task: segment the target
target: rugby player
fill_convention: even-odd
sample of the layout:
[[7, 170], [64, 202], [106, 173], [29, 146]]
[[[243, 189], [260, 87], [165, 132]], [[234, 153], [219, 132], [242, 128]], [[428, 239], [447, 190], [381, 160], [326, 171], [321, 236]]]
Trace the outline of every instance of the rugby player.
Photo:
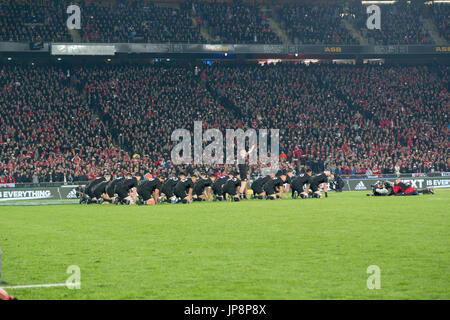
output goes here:
[[175, 196], [183, 203], [187, 204], [192, 202], [192, 197], [194, 185], [197, 179], [197, 176], [187, 177], [185, 173], [184, 174], [183, 172], [179, 174], [179, 179], [180, 179], [175, 186], [174, 191]]
[[107, 201], [105, 202], [113, 203], [115, 199], [116, 195], [115, 189], [118, 184], [119, 184], [122, 179], [123, 181], [123, 177], [117, 177], [114, 179], [109, 181], [105, 188], [105, 193], [103, 194], [103, 198], [102, 202]]
[[312, 170], [308, 168], [309, 169], [306, 169], [305, 173], [301, 173], [295, 177], [292, 181], [291, 186], [292, 198], [295, 199], [299, 196], [303, 199], [308, 198], [308, 191], [310, 186], [312, 173]]
[[263, 199], [265, 199], [264, 198], [266, 194], [264, 190], [263, 191], [263, 186], [272, 178], [274, 177], [273, 173], [272, 175], [269, 175], [257, 178], [252, 184], [251, 187], [253, 194], [252, 198]]
[[161, 195], [160, 199], [162, 200], [164, 196], [165, 197], [167, 202], [172, 203], [170, 202], [175, 203], [176, 201], [176, 196], [174, 195], [174, 191], [175, 187], [179, 180], [179, 177], [174, 176], [165, 180], [163, 184], [162, 183]]
[[332, 181], [334, 177], [334, 175], [328, 170], [326, 170], [321, 173], [313, 176], [312, 175], [310, 182], [310, 190], [311, 190], [313, 194], [311, 195], [315, 198], [322, 198], [322, 195], [320, 190], [319, 189], [321, 185], [323, 186], [323, 190], [326, 198], [327, 196], [328, 189], [327, 185], [328, 181]]
[[133, 177], [131, 173], [127, 173], [126, 178], [118, 182], [115, 188], [115, 192], [117, 195], [113, 203], [117, 205], [118, 204], [126, 204], [131, 205], [136, 203], [136, 191], [138, 183], [141, 177], [138, 175]]
[[227, 180], [223, 186], [222, 189], [222, 195], [225, 200], [228, 193], [232, 201], [240, 201], [240, 191], [241, 185], [240, 174], [237, 172], [230, 172]]
[[162, 183], [164, 182], [164, 178], [161, 176], [157, 178], [148, 178], [144, 180], [139, 181], [137, 187], [137, 193], [139, 197], [138, 204], [143, 205], [141, 204], [148, 205], [156, 205], [158, 202], [160, 192], [162, 188]]
[[91, 204], [92, 203], [97, 203], [100, 198], [101, 197], [97, 198], [93, 191], [96, 186], [101, 183], [110, 180], [111, 176], [109, 173], [105, 173], [104, 176], [98, 177], [97, 178], [92, 180], [86, 185], [84, 189], [84, 193], [80, 199], [80, 204], [83, 203]]
[[227, 181], [229, 178], [230, 177], [226, 175], [221, 177], [220, 177], [215, 180], [212, 185], [213, 201], [223, 201], [226, 199], [223, 197], [223, 193], [222, 190], [224, 185]]
[[263, 189], [266, 195], [266, 199], [270, 200], [274, 200], [280, 198], [283, 191], [283, 185], [285, 182], [287, 177], [285, 172], [282, 172], [279, 177], [275, 176], [274, 177], [270, 179], [264, 184]]
[[[292, 169], [288, 169], [284, 170], [279, 170], [276, 175], [278, 177], [279, 177], [283, 174], [287, 175], [286, 176], [286, 180], [284, 184], [283, 185], [283, 189], [286, 195], [286, 198], [288, 198], [293, 175], [293, 173]], [[280, 195], [282, 198], [282, 193]]]
[[209, 201], [211, 196], [211, 188], [216, 178], [215, 175], [211, 174], [208, 178], [206, 174], [207, 173], [202, 172], [199, 179], [195, 182], [193, 192], [193, 197], [194, 201]]

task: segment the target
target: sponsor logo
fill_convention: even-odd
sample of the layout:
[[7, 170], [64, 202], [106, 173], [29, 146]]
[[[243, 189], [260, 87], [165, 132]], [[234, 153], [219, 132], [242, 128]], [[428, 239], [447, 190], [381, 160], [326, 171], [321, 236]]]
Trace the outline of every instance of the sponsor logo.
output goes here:
[[364, 184], [363, 181], [361, 181], [355, 186], [355, 190], [367, 190], [367, 189]]
[[69, 199], [73, 199], [77, 198], [77, 193], [75, 188], [73, 188], [68, 194], [66, 198]]
[[0, 192], [0, 201], [21, 200], [47, 199], [53, 198], [53, 197], [50, 190], [22, 190], [20, 191], [6, 191]]
[[450, 47], [442, 46], [438, 46], [440, 47], [435, 47], [436, 52], [450, 52]]

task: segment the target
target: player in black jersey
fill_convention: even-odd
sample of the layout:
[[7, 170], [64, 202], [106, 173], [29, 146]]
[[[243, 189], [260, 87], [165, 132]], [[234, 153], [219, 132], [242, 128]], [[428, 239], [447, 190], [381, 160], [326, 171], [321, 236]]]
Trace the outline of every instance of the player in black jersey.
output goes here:
[[179, 180], [179, 177], [174, 176], [167, 179], [165, 181], [162, 185], [161, 194], [162, 197], [165, 197], [167, 202], [175, 202], [176, 198], [175, 194], [174, 196], [174, 191], [175, 187]]
[[103, 197], [106, 193], [106, 186], [108, 185], [109, 181], [106, 181], [106, 180], [94, 186], [92, 190], [95, 199], [97, 199], [97, 203], [103, 203]]
[[229, 178], [229, 176], [223, 176], [218, 178], [213, 182], [212, 186], [213, 200], [214, 201], [224, 201], [223, 192], [222, 193], [223, 186]]
[[84, 193], [80, 199], [80, 203], [85, 203], [89, 204], [93, 203], [97, 203], [100, 198], [97, 198], [94, 192], [94, 188], [99, 184], [106, 181], [109, 181], [111, 177], [109, 173], [105, 173], [104, 176], [99, 177], [90, 181], [85, 187], [84, 189]]
[[280, 196], [281, 198], [284, 190], [287, 199], [289, 197], [289, 193], [291, 185], [291, 183], [293, 175], [292, 169], [286, 169], [284, 170], [279, 170], [276, 175], [278, 177], [279, 177], [283, 174], [287, 175], [286, 176], [286, 180], [283, 185], [283, 189], [281, 193], [280, 192]]
[[326, 170], [321, 173], [313, 176], [312, 175], [310, 182], [310, 189], [313, 193], [312, 196], [316, 198], [322, 198], [322, 195], [320, 190], [319, 189], [322, 184], [323, 186], [323, 190], [326, 198], [327, 196], [328, 189], [327, 185], [328, 181], [331, 181], [334, 177], [334, 175], [328, 170]]
[[251, 188], [253, 192], [253, 198], [264, 199], [265, 195], [266, 195], [264, 189], [263, 191], [263, 187], [271, 178], [275, 177], [272, 175], [268, 175], [263, 177], [258, 178], [252, 183]]
[[134, 177], [130, 174], [127, 174], [125, 179], [123, 179], [116, 185], [115, 190], [117, 197], [113, 203], [116, 204], [132, 204], [136, 203], [136, 189], [139, 181], [141, 177], [139, 176]]
[[274, 200], [278, 198], [281, 198], [281, 194], [283, 189], [283, 184], [285, 183], [286, 179], [286, 175], [287, 174], [283, 173], [278, 177], [274, 177], [270, 179], [264, 184], [263, 189], [266, 194], [266, 199]]
[[194, 185], [196, 181], [196, 176], [188, 177], [187, 177], [185, 173], [180, 173], [179, 176], [180, 179], [175, 186], [174, 193], [175, 195], [181, 202], [186, 204], [192, 202], [192, 196]]
[[239, 192], [243, 199], [247, 199], [247, 195], [248, 191], [247, 187], [249, 174], [249, 167], [248, 163], [249, 159], [249, 155], [256, 150], [256, 146], [254, 145], [252, 146], [251, 146], [248, 152], [245, 150], [241, 150], [239, 156], [238, 163], [238, 167], [240, 179], [241, 183]]
[[111, 203], [115, 200], [115, 196], [116, 192], [115, 191], [116, 185], [118, 185], [123, 178], [124, 177], [116, 177], [118, 178], [109, 181], [105, 188], [105, 192], [103, 195], [103, 202], [105, 201]]
[[241, 185], [240, 174], [237, 172], [232, 172], [228, 174], [228, 179], [225, 183], [222, 188], [222, 196], [223, 196], [225, 200], [227, 195], [228, 194], [232, 201], [239, 201], [240, 199], [240, 191]]
[[295, 177], [292, 181], [291, 185], [292, 193], [292, 199], [297, 199], [298, 195], [299, 196], [303, 199], [304, 199], [308, 198], [308, 194], [309, 186], [311, 183], [312, 170], [308, 168], [305, 173], [301, 173]]
[[156, 205], [158, 202], [159, 195], [162, 188], [162, 184], [164, 181], [164, 177], [160, 177], [156, 178], [151, 178], [148, 180], [143, 180], [138, 182], [137, 189], [137, 193], [140, 199], [139, 198], [138, 204], [152, 205]]
[[211, 192], [211, 188], [215, 180], [215, 176], [211, 174], [209, 178], [206, 174], [207, 173], [201, 173], [199, 179], [195, 182], [193, 190], [193, 200], [196, 201], [208, 201], [210, 200]]

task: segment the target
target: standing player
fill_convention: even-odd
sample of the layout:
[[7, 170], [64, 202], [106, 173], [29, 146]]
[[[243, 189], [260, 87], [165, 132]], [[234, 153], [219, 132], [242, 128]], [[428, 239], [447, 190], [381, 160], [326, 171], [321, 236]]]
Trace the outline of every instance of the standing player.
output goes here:
[[292, 181], [291, 185], [292, 189], [292, 198], [295, 199], [299, 196], [303, 199], [308, 198], [308, 191], [310, 187], [312, 172], [312, 170], [308, 168], [305, 173], [301, 173], [295, 177]]
[[240, 179], [241, 183], [239, 192], [243, 197], [243, 199], [247, 199], [247, 191], [248, 171], [249, 165], [248, 167], [249, 156], [255, 149], [256, 145], [252, 145], [247, 153], [245, 150], [241, 150], [240, 154], [240, 158], [238, 162], [238, 166]]
[[137, 194], [139, 195], [140, 199], [137, 204], [156, 205], [158, 202], [159, 195], [162, 188], [162, 183], [164, 182], [164, 178], [161, 176], [157, 178], [148, 178], [148, 180], [143, 180], [138, 182], [137, 189]]
[[310, 181], [310, 188], [313, 193], [313, 197], [318, 198], [322, 198], [322, 195], [320, 190], [319, 189], [322, 184], [323, 186], [323, 190], [326, 198], [328, 189], [327, 185], [328, 181], [331, 181], [334, 177], [334, 175], [328, 170], [326, 170], [321, 173], [313, 176], [312, 176]]
[[186, 173], [180, 173], [179, 177], [180, 179], [176, 185], [175, 184], [174, 192], [175, 196], [183, 203], [187, 204], [192, 202], [192, 196], [194, 185], [196, 181], [196, 176], [192, 176], [192, 178], [186, 177]]

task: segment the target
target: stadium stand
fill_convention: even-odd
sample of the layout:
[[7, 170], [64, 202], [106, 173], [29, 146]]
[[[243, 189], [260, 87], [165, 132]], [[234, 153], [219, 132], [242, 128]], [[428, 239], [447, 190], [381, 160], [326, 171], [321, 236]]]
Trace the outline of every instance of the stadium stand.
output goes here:
[[[436, 4], [423, 6], [399, 2], [392, 5], [380, 5], [383, 17], [381, 30], [367, 30], [366, 25], [367, 14], [366, 7], [357, 1], [345, 2], [341, 4], [332, 3], [325, 5], [321, 4], [299, 3], [263, 6], [236, 1], [228, 3], [189, 2], [173, 3], [169, 6], [147, 1], [98, 1], [80, 0], [75, 3], [80, 6], [82, 15], [82, 28], [78, 31], [83, 42], [146, 42], [205, 43], [205, 38], [201, 35], [200, 28], [205, 27], [214, 43], [247, 43], [280, 44], [281, 40], [270, 27], [268, 19], [269, 15], [274, 15], [293, 44], [358, 44], [357, 40], [353, 38], [351, 32], [344, 27], [342, 22], [345, 18], [365, 37], [375, 44], [431, 44], [433, 41], [421, 19], [430, 16], [441, 36], [448, 40], [449, 4]], [[66, 0], [55, 0], [50, 2], [40, 1], [33, 3], [14, 1], [4, 2], [0, 7], [0, 41], [74, 41], [66, 28], [66, 9], [70, 2]]]
[[429, 8], [427, 11], [431, 16], [436, 26], [440, 36], [449, 41], [450, 39], [450, 4], [435, 4]]
[[339, 5], [327, 6], [302, 5], [294, 4], [287, 4], [280, 6], [275, 6], [274, 9], [281, 24], [287, 31], [292, 43], [299, 44], [359, 44], [359, 42], [353, 38], [349, 31], [343, 26], [342, 22], [343, 16], [341, 16], [345, 11], [343, 7]]
[[64, 5], [64, 1], [58, 1], [44, 3], [18, 2], [14, 1], [4, 2], [0, 5], [0, 41], [18, 41], [22, 42], [35, 41], [72, 41], [66, 27], [66, 22], [67, 16], [66, 12], [67, 6]]
[[218, 43], [255, 43], [278, 44], [282, 42], [270, 28], [266, 15], [260, 11], [259, 7], [255, 5], [248, 5], [238, 2], [234, 3], [199, 3], [194, 6], [198, 14], [201, 18], [201, 23], [207, 26], [212, 38]]
[[[240, 65], [214, 65], [196, 73], [192, 66], [163, 65], [74, 67], [68, 70], [53, 67], [21, 66], [4, 66], [0, 74], [1, 98], [0, 170], [4, 178], [21, 182], [40, 181], [76, 181], [94, 177], [106, 169], [115, 172], [151, 172], [167, 174], [175, 171], [169, 160], [170, 151], [175, 143], [170, 141], [172, 130], [184, 127], [192, 132], [194, 120], [202, 120], [205, 128], [281, 128], [280, 141], [284, 165], [292, 167], [306, 165], [319, 170], [325, 166], [341, 174], [392, 173], [397, 165], [402, 172], [449, 171], [447, 131], [449, 106], [448, 69], [436, 70], [427, 66], [408, 67], [368, 65], [361, 66], [309, 65], [289, 63], [265, 66], [256, 64]], [[238, 114], [219, 103], [223, 98], [238, 110]]]
[[81, 8], [83, 22], [85, 25], [81, 31], [83, 41], [102, 42], [168, 42], [201, 43], [205, 41], [200, 34], [199, 26], [194, 26], [191, 18], [190, 5], [183, 3], [179, 4], [179, 8], [169, 7], [162, 7], [152, 3], [146, 3], [140, 7], [137, 2], [128, 3], [118, 2], [111, 6], [106, 6], [99, 3], [86, 3]]
[[369, 38], [369, 43], [381, 45], [408, 44], [433, 44], [432, 39], [422, 22], [424, 16], [425, 8], [424, 7], [401, 2], [390, 5], [379, 5], [381, 12], [381, 30], [367, 30], [366, 21], [368, 16], [366, 12], [366, 6], [360, 5], [354, 5], [356, 26], [360, 29], [361, 34], [365, 37]]

